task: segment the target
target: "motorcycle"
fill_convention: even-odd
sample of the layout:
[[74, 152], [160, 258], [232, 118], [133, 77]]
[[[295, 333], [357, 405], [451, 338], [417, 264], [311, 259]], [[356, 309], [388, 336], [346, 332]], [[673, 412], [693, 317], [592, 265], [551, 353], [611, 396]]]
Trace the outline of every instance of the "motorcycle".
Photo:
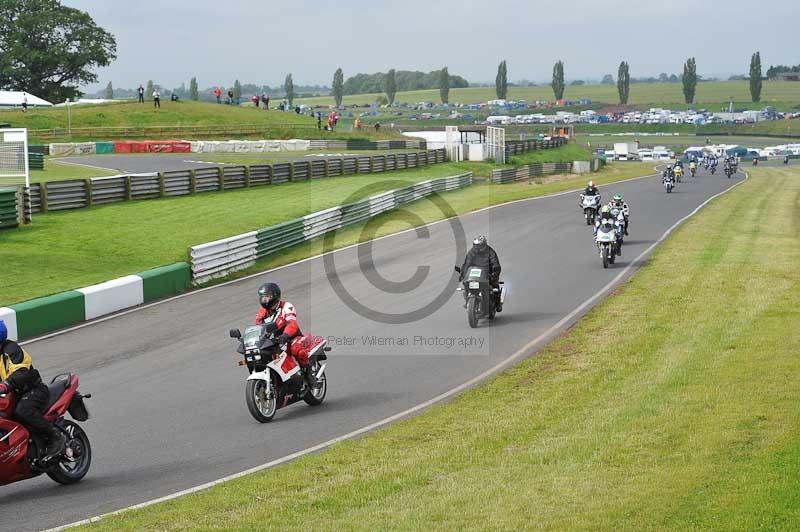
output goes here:
[[717, 166], [715, 165], [711, 165], [710, 168], [710, 172], [713, 176], [715, 174]]
[[692, 177], [695, 177], [696, 171], [696, 167], [690, 167], [690, 172]]
[[682, 171], [679, 166], [675, 171], [674, 174], [677, 182], [682, 182]]
[[597, 246], [603, 263], [603, 268], [608, 268], [609, 263], [614, 264], [616, 256], [621, 251], [618, 249], [619, 243], [619, 231], [618, 224], [613, 223], [610, 219], [604, 219], [597, 229], [595, 240]]
[[273, 334], [267, 332], [268, 321], [263, 324], [246, 327], [243, 335], [237, 328], [229, 331], [230, 337], [239, 340], [237, 352], [244, 357], [237, 364], [246, 367], [249, 373], [246, 380], [245, 393], [246, 404], [250, 413], [257, 421], [264, 423], [272, 421], [278, 409], [283, 408], [302, 400], [312, 407], [322, 405], [327, 393], [326, 355], [331, 349], [322, 337], [310, 337], [314, 344], [309, 350], [307, 366], [305, 372], [288, 352], [286, 345], [279, 345]]
[[[496, 303], [498, 296], [501, 306], [505, 301], [505, 287], [501, 286], [500, 288], [492, 287], [482, 268], [470, 267], [465, 277], [460, 267], [456, 266], [454, 270], [462, 276], [462, 286], [458, 287], [457, 291], [463, 291], [466, 303], [468, 321], [470, 328], [476, 328], [480, 319], [494, 320], [497, 309]], [[498, 285], [503, 285], [503, 282], [498, 282]]]
[[671, 177], [667, 176], [662, 179], [662, 180], [667, 193], [671, 193], [674, 187], [674, 183]]
[[619, 229], [619, 234], [620, 248], [621, 246], [625, 230], [627, 230], [628, 220], [626, 215], [621, 208], [614, 206], [611, 207], [611, 212], [616, 222]]
[[45, 454], [46, 443], [37, 435], [29, 432], [22, 424], [14, 420], [14, 411], [17, 401], [16, 394], [11, 392], [0, 394], [0, 486], [45, 474], [58, 483], [66, 485], [78, 483], [87, 474], [91, 464], [92, 451], [88, 437], [78, 424], [64, 417], [67, 411], [75, 421], [85, 422], [90, 417], [83, 400], [92, 394], [81, 395], [78, 390], [79, 380], [77, 375], [66, 373], [55, 377], [48, 386], [50, 397], [43, 417], [66, 436], [65, 450], [59, 455], [49, 458]]
[[755, 156], [752, 160], [752, 164], [753, 166], [757, 166], [758, 164], [758, 158], [756, 157]]
[[601, 195], [587, 196], [581, 194], [581, 201], [582, 199], [581, 207], [582, 207], [587, 225], [594, 225], [595, 220], [601, 200]]

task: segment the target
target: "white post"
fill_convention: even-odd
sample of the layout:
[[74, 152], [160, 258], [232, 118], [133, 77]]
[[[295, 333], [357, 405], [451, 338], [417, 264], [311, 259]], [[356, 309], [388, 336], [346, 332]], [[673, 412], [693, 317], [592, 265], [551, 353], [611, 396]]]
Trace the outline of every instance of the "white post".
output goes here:
[[24, 129], [24, 135], [23, 152], [25, 180], [25, 189], [28, 190], [30, 186], [29, 171], [29, 163], [28, 140], [28, 133], [27, 129]]

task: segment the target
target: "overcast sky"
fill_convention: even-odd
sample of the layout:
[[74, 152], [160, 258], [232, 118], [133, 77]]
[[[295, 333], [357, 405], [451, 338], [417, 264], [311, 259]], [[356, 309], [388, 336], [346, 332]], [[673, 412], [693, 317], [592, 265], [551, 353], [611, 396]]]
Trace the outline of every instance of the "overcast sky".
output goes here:
[[167, 88], [176, 87], [195, 75], [201, 88], [219, 84], [231, 85], [234, 79], [259, 84], [279, 85], [290, 71], [296, 84], [330, 84], [334, 70], [341, 65], [347, 77], [355, 73], [405, 69], [432, 70], [444, 66], [472, 82], [493, 81], [499, 60], [508, 60], [509, 80], [549, 80], [554, 60], [563, 59], [567, 79], [599, 78], [616, 70], [621, 59], [629, 61], [632, 77], [681, 72], [684, 59], [695, 55], [700, 75], [724, 75], [747, 72], [751, 53], [760, 50], [763, 64], [799, 64], [797, 27], [800, 22], [800, 0], [763, 0], [756, 2], [737, 0], [565, 0], [561, 1], [459, 0], [407, 0], [387, 2], [376, 0], [291, 0], [283, 3], [257, 0], [64, 0], [64, 4], [86, 11], [118, 40], [118, 60], [99, 72], [99, 87], [111, 80], [117, 88], [132, 88], [150, 79]]

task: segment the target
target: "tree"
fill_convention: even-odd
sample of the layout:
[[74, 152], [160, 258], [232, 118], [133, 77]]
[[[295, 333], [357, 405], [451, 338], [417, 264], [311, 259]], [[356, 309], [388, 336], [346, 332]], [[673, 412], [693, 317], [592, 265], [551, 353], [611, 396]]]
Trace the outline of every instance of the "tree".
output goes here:
[[556, 100], [560, 100], [563, 99], [564, 89], [565, 91], [564, 71], [564, 67], [563, 62], [560, 60], [556, 62], [553, 68], [552, 82], [551, 84], [554, 94]]
[[617, 85], [620, 104], [624, 105], [628, 103], [630, 88], [630, 79], [629, 66], [626, 61], [621, 61], [618, 71], [618, 78]]
[[441, 100], [443, 104], [449, 104], [450, 78], [448, 67], [444, 66], [441, 70], [439, 84], [439, 88]]
[[340, 107], [342, 104], [344, 92], [344, 77], [342, 69], [338, 68], [334, 74], [332, 85], [332, 91], [335, 101], [336, 107]]
[[113, 86], [111, 81], [110, 80], [106, 87], [105, 92], [105, 99], [110, 100], [114, 98], [113, 94], [114, 96]]
[[152, 80], [148, 80], [146, 86], [146, 88], [145, 93], [146, 97], [151, 97], [154, 91], [154, 84]]
[[196, 77], [192, 77], [190, 80], [189, 95], [189, 99], [193, 101], [198, 101], [199, 97], [198, 83], [197, 82]]
[[292, 105], [295, 96], [292, 75], [291, 73], [286, 76], [284, 86], [285, 96], [288, 101], [289, 105]]
[[60, 102], [80, 96], [79, 86], [96, 82], [98, 78], [94, 71], [98, 67], [108, 66], [116, 57], [116, 42], [113, 36], [97, 25], [89, 15], [77, 9], [65, 6], [55, 0], [0, 0], [0, 79], [0, 87], [6, 90], [17, 90], [29, 92], [52, 102]]
[[605, 84], [612, 85], [614, 84], [614, 80], [612, 75], [610, 74], [606, 74], [603, 78], [601, 82], [601, 84]]
[[396, 77], [396, 72], [394, 69], [390, 69], [388, 73], [386, 74], [384, 82], [384, 91], [386, 94], [389, 106], [390, 104], [391, 106], [394, 102], [397, 90]]
[[685, 103], [690, 104], [694, 103], [697, 83], [696, 62], [694, 57], [687, 60], [684, 66], [682, 79], [683, 85], [683, 91], [685, 99]]
[[752, 102], [759, 102], [762, 88], [762, 69], [760, 56], [760, 52], [756, 51], [751, 58], [749, 78], [750, 91], [752, 100]]
[[507, 76], [507, 65], [504, 59], [498, 66], [498, 70], [496, 78], [496, 94], [497, 98], [503, 100], [507, 98], [507, 89], [508, 85]]
[[233, 96], [234, 100], [237, 104], [241, 101], [242, 93], [242, 87], [240, 82], [237, 78], [234, 83], [233, 90]]

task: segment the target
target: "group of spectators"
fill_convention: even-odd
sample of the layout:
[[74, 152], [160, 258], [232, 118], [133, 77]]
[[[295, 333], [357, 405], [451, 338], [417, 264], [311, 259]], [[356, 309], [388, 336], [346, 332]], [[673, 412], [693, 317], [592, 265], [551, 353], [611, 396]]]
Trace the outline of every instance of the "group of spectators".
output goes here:
[[[154, 108], [160, 108], [160, 98], [161, 96], [159, 87], [153, 87], [152, 97]], [[137, 90], [138, 100], [139, 103], [144, 103], [145, 92], [145, 88], [140, 84]], [[171, 93], [170, 100], [174, 102], [180, 100], [176, 93]]]

